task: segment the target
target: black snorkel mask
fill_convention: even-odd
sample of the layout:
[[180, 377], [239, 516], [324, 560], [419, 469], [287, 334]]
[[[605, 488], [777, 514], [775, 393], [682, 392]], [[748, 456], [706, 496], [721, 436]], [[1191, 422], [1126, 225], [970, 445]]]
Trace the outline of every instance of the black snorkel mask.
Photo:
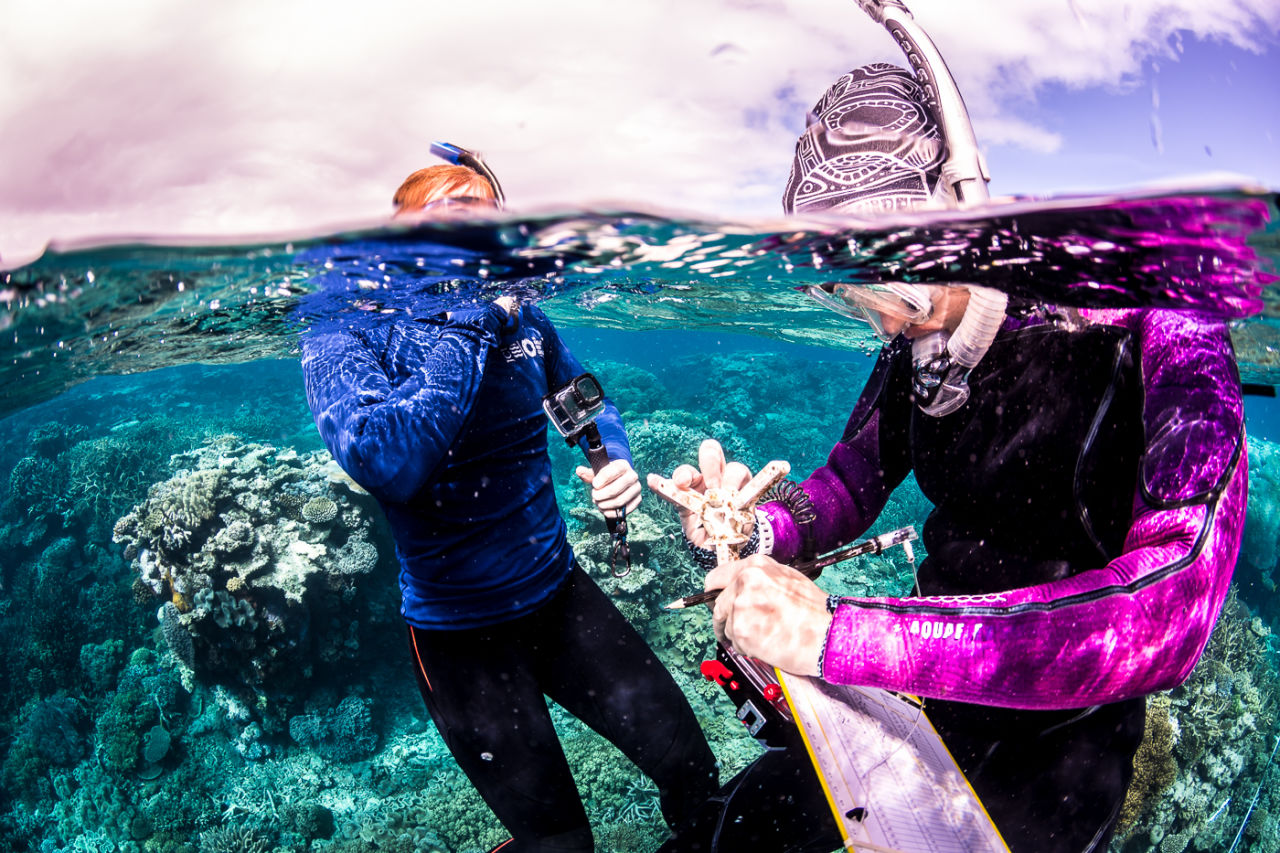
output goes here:
[[430, 149], [432, 154], [454, 165], [458, 165], [471, 169], [486, 179], [493, 189], [497, 205], [500, 209], [505, 207], [505, 196], [500, 184], [493, 172], [484, 161], [479, 153], [465, 149], [449, 143], [433, 141]]

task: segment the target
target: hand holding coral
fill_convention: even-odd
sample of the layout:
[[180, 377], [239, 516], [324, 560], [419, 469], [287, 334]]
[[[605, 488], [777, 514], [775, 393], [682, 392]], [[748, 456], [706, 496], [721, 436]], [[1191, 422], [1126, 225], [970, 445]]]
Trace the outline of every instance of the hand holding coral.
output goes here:
[[[752, 479], [752, 472], [744, 465], [737, 462], [727, 462], [722, 446], [714, 438], [703, 441], [699, 449], [699, 468], [685, 464], [677, 467], [670, 478], [677, 490], [701, 494], [710, 489], [726, 488], [738, 491]], [[685, 505], [672, 502], [678, 509], [685, 537], [693, 544], [700, 547], [706, 547], [708, 537], [700, 516]], [[662, 494], [654, 484], [661, 478], [654, 474], [648, 474], [649, 486]]]

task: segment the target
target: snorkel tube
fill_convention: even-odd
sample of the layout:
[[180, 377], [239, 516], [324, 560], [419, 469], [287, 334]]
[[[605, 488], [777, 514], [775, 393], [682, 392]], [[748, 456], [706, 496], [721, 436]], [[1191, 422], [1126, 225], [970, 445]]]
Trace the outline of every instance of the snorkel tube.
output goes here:
[[494, 174], [485, 163], [480, 154], [448, 143], [432, 141], [430, 149], [432, 154], [454, 165], [460, 165], [471, 169], [479, 174], [487, 180], [493, 189], [497, 203], [500, 209], [505, 207], [505, 196], [499, 182]]
[[927, 103], [939, 123], [948, 147], [948, 155], [942, 166], [942, 182], [956, 204], [962, 207], [989, 199], [986, 183], [989, 178], [963, 98], [939, 50], [901, 0], [858, 0], [859, 6], [875, 21], [885, 27], [904, 53], [918, 82], [924, 91]]
[[[964, 207], [988, 200], [987, 182], [989, 178], [963, 98], [939, 50], [901, 0], [857, 0], [860, 7], [875, 21], [885, 27], [904, 53], [947, 142], [948, 153], [942, 165], [939, 185], [951, 206]], [[965, 314], [954, 333], [936, 332], [917, 339], [914, 343], [915, 390], [920, 408], [927, 414], [940, 417], [959, 409], [969, 397], [968, 376], [989, 348], [1004, 319], [1008, 296], [1001, 291], [976, 285], [965, 285], [971, 294]]]

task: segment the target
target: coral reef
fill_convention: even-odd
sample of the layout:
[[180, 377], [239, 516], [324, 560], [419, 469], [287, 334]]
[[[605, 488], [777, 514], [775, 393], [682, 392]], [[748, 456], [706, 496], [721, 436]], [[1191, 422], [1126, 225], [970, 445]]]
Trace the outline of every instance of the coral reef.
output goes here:
[[1142, 812], [1150, 808], [1158, 798], [1176, 779], [1178, 765], [1172, 756], [1176, 731], [1169, 713], [1170, 701], [1168, 694], [1159, 694], [1147, 698], [1144, 738], [1133, 760], [1134, 774], [1118, 819], [1118, 833], [1126, 834]]
[[57, 695], [32, 704], [16, 731], [14, 741], [4, 761], [2, 775], [6, 787], [16, 794], [29, 800], [50, 794], [48, 779], [51, 771], [75, 765], [86, 753], [84, 712], [71, 696]]
[[[405, 660], [391, 555], [376, 508], [318, 448], [293, 364], [256, 364], [236, 373], [194, 367], [188, 378], [127, 377], [84, 408], [83, 424], [66, 410], [36, 428], [15, 423], [8, 498], [0, 510], [0, 623], [13, 653], [1, 657], [3, 780], [0, 790], [0, 850], [202, 853], [213, 850], [330, 853], [481, 853], [507, 836], [453, 761], [423, 707]], [[1256, 791], [1259, 796], [1237, 850], [1280, 850], [1280, 768], [1266, 764], [1275, 741], [1278, 682], [1275, 668], [1276, 556], [1280, 535], [1280, 466], [1275, 445], [1251, 439], [1252, 488], [1245, 551], [1237, 575], [1241, 600], [1231, 599], [1201, 664], [1184, 686], [1149, 700], [1148, 730], [1116, 852], [1228, 850]], [[627, 418], [638, 471], [665, 473], [695, 459], [699, 442], [713, 436], [753, 469], [773, 457], [789, 460], [798, 481], [825, 459], [861, 386], [862, 361], [827, 362], [765, 352], [745, 361], [709, 352], [644, 366], [607, 361], [588, 364]], [[760, 754], [718, 686], [701, 677], [697, 666], [715, 651], [706, 608], [667, 614], [662, 605], [701, 586], [701, 575], [683, 548], [675, 511], [649, 493], [628, 523], [634, 570], [620, 579], [610, 574], [608, 533], [573, 470], [583, 457], [551, 435], [557, 494], [578, 559], [656, 651], [688, 698], [728, 779]], [[651, 781], [586, 727], [555, 706], [552, 711], [602, 851], [653, 851], [666, 835]], [[828, 568], [820, 583], [843, 594], [901, 593], [910, 590], [912, 566], [897, 552]], [[875, 531], [922, 522], [930, 507], [910, 481], [896, 493]], [[154, 400], [159, 415], [138, 410], [141, 399]], [[242, 399], [245, 386], [258, 389], [252, 406]]]
[[102, 693], [115, 683], [119, 670], [123, 663], [124, 641], [118, 638], [107, 640], [99, 644], [89, 643], [82, 646], [80, 650], [80, 668], [95, 693]]
[[311, 525], [323, 525], [332, 521], [337, 517], [339, 508], [336, 502], [326, 496], [321, 496], [312, 498], [302, 505], [300, 512], [301, 516]]
[[319, 713], [293, 716], [289, 721], [288, 728], [291, 739], [300, 745], [312, 749], [327, 760], [341, 762], [348, 762], [370, 757], [377, 747], [378, 737], [372, 721], [372, 701], [349, 695], [333, 709]]
[[1280, 444], [1248, 437], [1249, 475], [1250, 479], [1246, 523], [1240, 557], [1235, 576], [1242, 598], [1271, 624], [1280, 623], [1280, 597], [1277, 593], [1277, 586], [1280, 582]]
[[270, 839], [263, 837], [254, 830], [243, 826], [224, 826], [202, 832], [199, 839], [199, 853], [268, 853], [273, 848]]
[[1111, 849], [1134, 853], [1154, 848], [1174, 852], [1226, 850], [1243, 825], [1251, 795], [1259, 791], [1257, 806], [1244, 829], [1252, 850], [1280, 850], [1280, 828], [1274, 816], [1280, 812], [1280, 789], [1273, 784], [1261, 787], [1275, 741], [1280, 700], [1280, 677], [1271, 648], [1272, 632], [1238, 600], [1234, 587], [1204, 654], [1186, 682], [1166, 694], [1149, 699], [1147, 737], [1137, 756], [1135, 784], [1126, 805], [1126, 828]]
[[117, 521], [113, 532], [142, 583], [163, 601], [157, 616], [169, 650], [200, 677], [280, 691], [311, 672], [317, 660], [330, 663], [351, 659], [359, 649], [361, 628], [358, 585], [371, 575], [378, 561], [378, 548], [369, 540], [377, 517], [371, 498], [329, 475], [327, 454], [306, 454], [223, 438], [174, 458], [175, 476], [152, 486], [145, 501]]

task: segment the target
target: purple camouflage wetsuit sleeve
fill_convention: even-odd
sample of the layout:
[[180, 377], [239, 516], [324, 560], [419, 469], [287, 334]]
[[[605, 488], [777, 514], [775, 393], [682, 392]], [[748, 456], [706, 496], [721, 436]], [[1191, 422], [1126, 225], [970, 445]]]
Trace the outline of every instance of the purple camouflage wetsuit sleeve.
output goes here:
[[[1243, 404], [1233, 352], [1225, 324], [1167, 310], [1098, 314], [1091, 319], [1127, 326], [1140, 340], [1145, 451], [1123, 553], [1106, 565], [1052, 582], [978, 596], [843, 599], [836, 611], [825, 650], [823, 676], [827, 681], [885, 688], [928, 697], [1024, 709], [1066, 709], [1111, 702], [1171, 688], [1187, 677], [1205, 647], [1225, 597], [1240, 545], [1246, 509], [1247, 458], [1243, 450]], [[876, 454], [878, 425], [874, 415], [865, 428], [833, 451], [828, 464], [803, 483], [824, 521], [814, 533], [822, 551], [860, 535], [883, 507], [893, 478]], [[775, 531], [774, 557], [784, 561], [799, 549], [799, 533], [782, 507], [766, 505]]]

